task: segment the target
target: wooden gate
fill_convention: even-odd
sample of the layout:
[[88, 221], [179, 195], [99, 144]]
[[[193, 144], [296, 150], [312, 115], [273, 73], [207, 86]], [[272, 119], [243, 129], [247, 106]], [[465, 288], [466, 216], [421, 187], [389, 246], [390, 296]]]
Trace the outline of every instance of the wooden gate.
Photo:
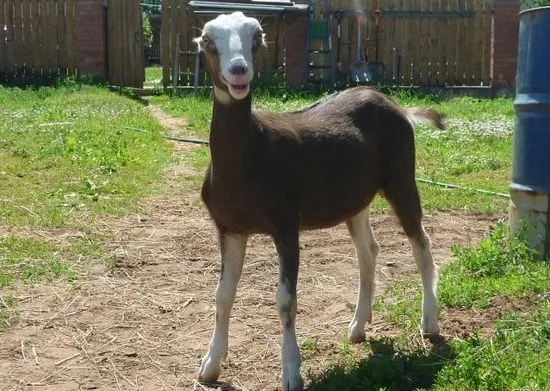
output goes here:
[[108, 1], [107, 14], [107, 78], [110, 84], [120, 86], [135, 87], [139, 88], [143, 86], [145, 75], [145, 61], [144, 42], [142, 26], [142, 12], [140, 7], [139, 0], [128, 0], [124, 1], [116, 0], [112, 0]]

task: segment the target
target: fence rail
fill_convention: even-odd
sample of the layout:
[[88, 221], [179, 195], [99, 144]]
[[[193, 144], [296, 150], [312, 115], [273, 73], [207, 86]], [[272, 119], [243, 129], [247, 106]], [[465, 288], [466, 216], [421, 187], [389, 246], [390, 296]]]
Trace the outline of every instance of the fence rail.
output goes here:
[[75, 71], [76, 66], [75, 55], [75, 10], [76, 0], [0, 0], [0, 80], [40, 79], [69, 74]]

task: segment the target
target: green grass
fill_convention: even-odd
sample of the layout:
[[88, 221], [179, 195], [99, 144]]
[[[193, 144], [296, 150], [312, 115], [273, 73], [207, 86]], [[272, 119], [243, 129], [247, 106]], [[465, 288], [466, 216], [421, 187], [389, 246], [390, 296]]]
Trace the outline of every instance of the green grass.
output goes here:
[[0, 287], [6, 287], [12, 285], [13, 282], [19, 280], [25, 282], [34, 283], [42, 281], [45, 278], [54, 278], [65, 277], [70, 280], [75, 276], [70, 264], [61, 253], [61, 249], [54, 245], [45, 243], [36, 239], [13, 236], [0, 238], [0, 263], [3, 267], [0, 271]]
[[[510, 296], [519, 297], [547, 292], [550, 292], [550, 267], [548, 263], [539, 261], [537, 256], [522, 239], [509, 239], [508, 228], [501, 223], [496, 225], [489, 237], [485, 239], [475, 248], [457, 246], [452, 249], [456, 260], [441, 268], [438, 289], [439, 307], [472, 308], [481, 309], [487, 307], [494, 296]], [[383, 313], [386, 320], [399, 326], [408, 333], [415, 333], [421, 317], [421, 289], [419, 280], [415, 278], [394, 283], [376, 301], [375, 308]]]
[[[103, 247], [97, 239], [80, 238], [63, 245], [45, 242], [36, 238], [24, 237], [16, 235], [0, 237], [0, 291], [7, 288], [14, 288], [17, 283], [32, 284], [40, 283], [45, 280], [60, 279], [71, 281], [75, 280], [77, 276], [77, 264], [82, 263], [89, 265], [103, 257], [105, 253]], [[11, 325], [15, 314], [14, 308], [16, 303], [11, 295], [0, 294], [0, 330]]]
[[550, 304], [548, 296], [550, 289], [550, 264], [540, 260], [522, 239], [508, 239], [508, 231], [504, 225], [498, 224], [487, 238], [476, 248], [454, 248], [456, 260], [442, 268], [439, 289], [440, 307], [484, 309], [494, 296], [520, 297], [529, 295], [531, 303], [527, 308], [507, 314], [495, 324], [495, 334], [485, 339], [472, 330], [472, 336], [465, 339], [452, 339], [429, 347], [413, 342], [418, 331], [421, 314], [421, 294], [418, 279], [404, 281], [394, 284], [384, 291], [377, 300], [375, 308], [388, 321], [404, 330], [403, 336], [394, 339], [372, 338], [362, 345], [359, 356], [345, 340], [341, 344], [338, 359], [326, 370], [319, 374], [310, 375], [312, 382], [311, 390], [360, 390], [364, 389], [397, 390], [429, 389], [434, 390], [550, 390]]
[[550, 304], [545, 303], [527, 311], [510, 314], [497, 323], [494, 337], [485, 339], [475, 336], [466, 340], [451, 341], [451, 347], [456, 353], [456, 358], [442, 369], [437, 375], [434, 390], [464, 391], [471, 390], [487, 391], [492, 390], [550, 390]]
[[[17, 282], [34, 283], [50, 279], [62, 278], [72, 280], [78, 275], [76, 268], [85, 268], [104, 257], [105, 252], [103, 244], [109, 233], [96, 233], [98, 219], [130, 212], [138, 208], [140, 199], [157, 189], [161, 171], [172, 159], [172, 147], [161, 135], [163, 129], [150, 115], [143, 104], [98, 86], [68, 84], [57, 87], [26, 89], [0, 87], [0, 288], [15, 287]], [[41, 235], [33, 235], [33, 228], [40, 228], [42, 233], [54, 228], [62, 228], [68, 231], [77, 230], [87, 239], [69, 237], [68, 244], [45, 243]], [[6, 324], [10, 312], [5, 303], [0, 302], [0, 323]], [[57, 230], [47, 236], [55, 237]]]
[[[392, 93], [392, 97], [405, 106], [432, 107], [448, 115], [446, 131], [436, 131], [426, 126], [418, 126], [416, 130], [417, 156], [417, 177], [433, 181], [454, 184], [471, 189], [482, 189], [507, 194], [510, 175], [512, 155], [513, 105], [511, 98], [483, 99], [461, 97], [445, 100], [399, 91]], [[423, 205], [426, 211], [459, 210], [484, 213], [506, 211], [508, 204], [508, 199], [480, 193], [470, 190], [455, 190], [419, 182]], [[160, 96], [153, 98], [154, 102], [161, 105], [169, 113], [175, 116], [185, 116], [189, 121], [189, 135], [197, 137], [207, 138], [211, 119], [211, 97], [207, 94], [189, 94], [179, 97]], [[255, 94], [254, 106], [261, 110], [288, 111], [298, 109], [318, 99], [321, 95], [313, 96], [305, 94], [275, 94], [261, 90]], [[191, 158], [196, 168], [204, 169], [208, 161], [207, 152], [198, 150], [198, 158]], [[388, 205], [378, 197], [373, 204], [373, 212], [388, 211]]]
[[537, 256], [524, 241], [517, 239], [510, 240], [508, 230], [503, 224], [498, 224], [489, 237], [481, 242], [479, 248], [453, 247], [453, 253], [458, 259], [442, 269], [440, 280], [439, 298], [442, 304], [449, 307], [470, 308], [483, 308], [488, 305], [492, 297], [503, 295], [510, 296], [519, 296], [550, 291], [550, 268], [548, 264], [537, 260]]
[[[0, 180], [4, 183], [0, 190], [0, 224], [57, 227], [79, 222], [85, 214], [115, 213], [128, 210], [138, 197], [150, 191], [151, 185], [157, 181], [159, 170], [170, 160], [171, 149], [166, 141], [160, 136], [161, 128], [140, 103], [98, 87], [75, 87], [28, 89], [0, 88]], [[138, 128], [145, 131], [136, 131], [129, 128]]]
[[145, 79], [144, 86], [147, 87], [161, 87], [162, 85], [162, 78], [163, 68], [160, 66], [152, 66], [150, 67], [146, 67], [145, 70]]

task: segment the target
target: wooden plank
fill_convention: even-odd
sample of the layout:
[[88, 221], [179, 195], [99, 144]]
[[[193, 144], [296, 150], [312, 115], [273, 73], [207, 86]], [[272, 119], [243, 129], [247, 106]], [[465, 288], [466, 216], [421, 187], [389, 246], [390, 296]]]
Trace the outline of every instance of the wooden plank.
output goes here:
[[[457, 79], [456, 66], [457, 44], [457, 32], [458, 26], [457, 19], [450, 19], [449, 17], [448, 22], [447, 39], [446, 43], [447, 47], [447, 74], [446, 85], [456, 85]], [[457, 7], [452, 7], [449, 3], [449, 10], [457, 11]]]
[[121, 63], [123, 75], [122, 81], [117, 84], [120, 86], [127, 86], [131, 85], [132, 74], [131, 53], [131, 49], [133, 45], [133, 25], [130, 24], [131, 20], [130, 10], [127, 3], [121, 7], [120, 12], [123, 28], [123, 38], [122, 59]]
[[[404, 19], [395, 19], [396, 30], [395, 37], [395, 49], [393, 54], [395, 65], [395, 83], [399, 85], [403, 84], [403, 60], [404, 38]], [[404, 1], [402, 0], [396, 0], [396, 10], [403, 10]]]
[[[427, 81], [428, 85], [431, 86], [435, 85], [437, 82], [439, 67], [439, 63], [440, 35], [439, 33], [440, 23], [439, 19], [431, 18], [429, 24], [429, 31], [428, 33], [430, 42], [429, 55], [429, 71]], [[439, 0], [431, 0], [430, 5], [430, 12], [439, 12], [439, 8], [440, 4]]]
[[[466, 40], [466, 33], [464, 23], [464, 19], [456, 19], [456, 38], [454, 43], [455, 47], [455, 68], [454, 85], [464, 85], [464, 63], [468, 60], [464, 58], [464, 44]], [[466, 2], [462, 0], [458, 4]]]
[[40, 16], [41, 8], [41, 0], [32, 0], [32, 33], [32, 38], [34, 42], [33, 51], [33, 65], [36, 74], [41, 74], [43, 69], [44, 61], [43, 53], [42, 49], [41, 26], [41, 20]]
[[108, 22], [108, 27], [107, 32], [108, 36], [107, 40], [108, 44], [108, 74], [107, 78], [108, 82], [112, 84], [116, 81], [118, 77], [117, 72], [117, 65], [116, 67], [118, 49], [119, 43], [118, 34], [117, 34], [120, 27], [116, 20], [117, 2], [109, 1], [108, 6], [108, 13], [107, 18]]
[[478, 0], [468, 0], [469, 8], [475, 12], [477, 15], [468, 22], [469, 26], [468, 28], [470, 35], [470, 44], [465, 48], [469, 53], [470, 59], [470, 68], [468, 72], [469, 85], [480, 85], [481, 46], [479, 41], [480, 17], [477, 7]]
[[[352, 48], [351, 41], [353, 29], [352, 19], [347, 17], [343, 17], [341, 21], [341, 32], [340, 55], [341, 71], [343, 80], [348, 81], [350, 77], [350, 68], [352, 60]], [[351, 0], [341, 0], [340, 6], [342, 10], [346, 10], [350, 9], [351, 5]]]
[[57, 32], [58, 54], [58, 70], [61, 76], [66, 76], [68, 67], [68, 59], [67, 61], [68, 56], [67, 43], [66, 39], [67, 35], [66, 29], [67, 27], [66, 22], [67, 20], [65, 12], [65, 0], [57, 0], [57, 12], [56, 16], [57, 22]]
[[22, 36], [22, 64], [25, 68], [27, 73], [32, 71], [32, 45], [33, 43], [31, 37], [32, 32], [30, 26], [30, 0], [21, 0], [21, 14]]
[[[386, 50], [381, 51], [386, 54], [382, 56], [381, 60], [385, 65], [385, 74], [384, 81], [391, 83], [396, 83], [397, 79], [397, 33], [396, 18], [388, 19], [384, 18], [384, 14], [382, 12], [382, 22], [385, 27], [384, 32], [387, 37], [387, 45], [385, 46]], [[386, 7], [386, 9], [395, 10], [397, 5], [395, 0], [391, 0]]]
[[122, 47], [120, 53], [120, 58], [119, 65], [121, 68], [121, 77], [118, 81], [117, 85], [122, 86], [129, 84], [130, 73], [129, 64], [129, 50], [130, 41], [131, 29], [128, 22], [128, 15], [126, 11], [126, 7], [119, 3], [118, 10], [118, 14], [120, 22], [122, 29], [122, 41], [121, 39]]
[[[422, 49], [420, 55], [420, 64], [419, 85], [429, 85], [429, 79], [431, 72], [431, 47], [432, 45], [430, 31], [431, 18], [425, 18], [420, 20], [421, 40], [421, 45]], [[423, 11], [431, 11], [431, 0], [421, 0], [421, 6]]]
[[[174, 1], [172, 4], [170, 17], [171, 21], [170, 28], [170, 65], [171, 75], [172, 79], [175, 71], [178, 75], [179, 69], [176, 70], [172, 69], [174, 63], [175, 57], [174, 57], [176, 49], [176, 39], [178, 39], [179, 33], [179, 27], [178, 25], [180, 9], [179, 5], [180, 5], [178, 1]], [[179, 81], [170, 80], [170, 84], [173, 85], [173, 83]]]
[[5, 0], [6, 17], [5, 21], [6, 35], [6, 68], [8, 73], [14, 72], [15, 68], [15, 55], [14, 48], [15, 44], [14, 29], [14, 18], [13, 14], [14, 10], [14, 0]]
[[160, 39], [161, 43], [160, 46], [161, 62], [163, 69], [163, 86], [166, 88], [170, 83], [170, 17], [170, 13], [172, 4], [172, 0], [163, 0], [161, 15], [161, 35]]
[[487, 2], [482, 2], [483, 6], [483, 24], [482, 33], [483, 37], [482, 66], [482, 81], [483, 85], [487, 86], [491, 86], [490, 61], [491, 57], [492, 17], [491, 13], [490, 6]]
[[126, 69], [128, 73], [127, 76], [125, 86], [133, 86], [138, 83], [136, 82], [137, 70], [137, 47], [136, 40], [137, 20], [136, 9], [139, 8], [139, 4], [134, 1], [124, 9], [127, 18], [128, 34], [128, 41], [126, 51], [127, 56], [126, 59]]
[[13, 3], [14, 10], [13, 15], [13, 23], [14, 55], [14, 59], [16, 68], [16, 72], [21, 72], [23, 70], [25, 53], [24, 52], [23, 26], [22, 19], [22, 4], [21, 0], [15, 0]]
[[38, 47], [39, 43], [38, 40], [39, 34], [38, 27], [38, 15], [37, 0], [28, 0], [28, 10], [26, 22], [28, 24], [29, 44], [29, 50], [27, 56], [29, 62], [35, 74], [40, 73], [40, 60], [38, 57]]
[[6, 65], [6, 55], [7, 57], [6, 50], [7, 50], [6, 45], [6, 33], [4, 28], [6, 21], [5, 22], [6, 15], [5, 2], [4, 0], [0, 0], [0, 78], [5, 71]]
[[[407, 17], [404, 21], [404, 50], [403, 54], [404, 72], [404, 85], [411, 85], [413, 82], [413, 73], [414, 51], [414, 44], [415, 34], [413, 25], [414, 21]], [[404, 6], [405, 10], [414, 10], [414, 0], [410, 1], [404, 2]]]
[[65, 0], [66, 24], [66, 34], [67, 56], [67, 66], [71, 74], [75, 74], [76, 62], [76, 49], [74, 41], [75, 29], [75, 10], [76, 0]]
[[39, 17], [40, 29], [40, 34], [39, 38], [41, 55], [43, 59], [42, 64], [42, 75], [49, 75], [52, 66], [51, 45], [51, 39], [50, 37], [51, 31], [49, 23], [49, 0], [42, 0], [40, 3], [40, 13]]

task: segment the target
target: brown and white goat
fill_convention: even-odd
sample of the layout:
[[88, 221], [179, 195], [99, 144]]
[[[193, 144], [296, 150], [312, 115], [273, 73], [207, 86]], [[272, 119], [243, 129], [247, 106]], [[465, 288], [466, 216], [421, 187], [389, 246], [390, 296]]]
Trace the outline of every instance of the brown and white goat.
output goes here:
[[207, 171], [202, 190], [202, 197], [219, 232], [222, 262], [221, 275], [216, 292], [216, 316], [214, 333], [208, 350], [200, 366], [199, 379], [204, 382], [217, 381], [221, 371], [221, 362], [227, 353], [229, 319], [242, 269], [248, 235], [256, 233], [268, 234], [273, 238], [280, 261], [280, 275], [277, 297], [277, 304], [283, 330], [282, 353], [282, 390], [302, 390], [303, 382], [300, 373], [300, 353], [295, 334], [296, 296], [299, 261], [299, 231], [329, 227], [345, 221], [357, 251], [360, 275], [359, 290], [355, 315], [349, 326], [349, 338], [356, 343], [365, 339], [365, 325], [371, 318], [374, 289], [375, 259], [379, 251], [369, 220], [368, 207], [375, 195], [381, 192], [390, 203], [412, 245], [413, 255], [422, 276], [423, 288], [422, 330], [427, 334], [437, 334], [436, 271], [430, 248], [430, 241], [423, 227], [420, 200], [415, 181], [415, 149], [412, 119], [426, 120], [443, 129], [442, 116], [435, 111], [418, 108], [403, 109], [384, 95], [369, 87], [352, 88], [335, 94], [299, 111], [287, 113], [251, 111], [250, 84], [254, 75], [253, 62], [255, 53], [264, 43], [264, 34], [257, 20], [237, 12], [229, 15], [221, 15], [207, 23], [196, 41], [206, 56], [206, 64], [214, 86], [213, 112], [210, 135], [211, 163]]

